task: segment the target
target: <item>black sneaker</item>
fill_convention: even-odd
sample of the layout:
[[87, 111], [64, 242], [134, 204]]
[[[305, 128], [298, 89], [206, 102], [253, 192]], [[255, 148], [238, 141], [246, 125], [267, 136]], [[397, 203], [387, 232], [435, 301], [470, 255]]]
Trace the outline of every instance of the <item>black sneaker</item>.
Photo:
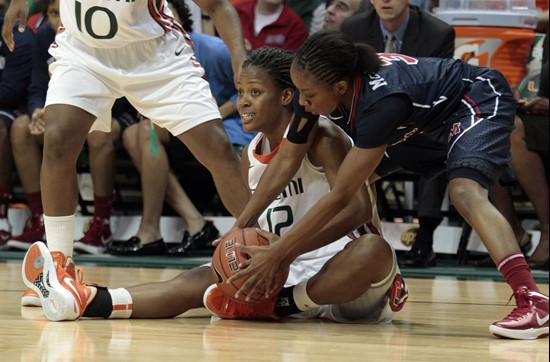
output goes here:
[[399, 266], [406, 267], [421, 267], [436, 266], [436, 255], [433, 250], [425, 251], [418, 249], [412, 249], [397, 259]]
[[205, 250], [214, 250], [214, 246], [212, 244], [213, 241], [219, 237], [219, 231], [214, 225], [212, 221], [206, 221], [206, 222], [202, 229], [198, 232], [192, 236], [186, 231], [183, 238], [182, 242], [177, 244], [173, 246], [168, 249], [168, 254], [174, 256], [180, 256], [189, 255], [192, 250], [200, 249]]

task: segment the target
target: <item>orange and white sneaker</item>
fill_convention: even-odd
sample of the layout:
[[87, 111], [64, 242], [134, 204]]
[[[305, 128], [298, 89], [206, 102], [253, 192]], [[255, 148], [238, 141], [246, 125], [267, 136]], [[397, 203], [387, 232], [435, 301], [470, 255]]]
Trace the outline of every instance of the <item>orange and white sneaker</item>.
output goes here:
[[278, 320], [279, 318], [274, 312], [275, 305], [278, 297], [274, 297], [268, 300], [251, 304], [238, 302], [233, 300], [228, 297], [213, 283], [205, 292], [203, 298], [203, 302], [206, 308], [213, 314], [224, 319], [247, 319], [270, 320]]
[[[66, 257], [60, 252], [51, 252], [52, 257], [54, 261], [64, 266], [65, 270], [75, 279], [77, 279], [77, 274], [79, 277], [79, 282], [83, 281], [82, 280], [82, 276], [80, 268], [77, 273], [73, 259], [70, 257]], [[27, 307], [40, 307], [42, 306], [39, 295], [32, 288], [28, 288], [24, 293], [21, 299], [21, 305]]]
[[68, 320], [74, 320], [81, 317], [85, 309], [95, 297], [97, 292], [96, 288], [92, 286], [87, 286], [76, 280], [69, 272], [68, 258], [60, 259], [56, 252], [56, 261], [44, 243], [40, 242], [35, 242], [29, 249], [25, 256], [22, 269], [23, 280], [25, 284], [39, 295], [44, 312], [48, 319], [53, 321]]
[[22, 298], [21, 299], [21, 305], [27, 307], [40, 307], [42, 306], [39, 295], [32, 289], [28, 288], [23, 294]]

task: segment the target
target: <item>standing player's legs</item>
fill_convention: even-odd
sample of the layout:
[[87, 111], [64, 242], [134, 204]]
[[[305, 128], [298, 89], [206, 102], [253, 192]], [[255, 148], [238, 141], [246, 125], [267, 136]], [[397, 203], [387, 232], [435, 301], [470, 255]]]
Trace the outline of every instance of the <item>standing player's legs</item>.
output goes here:
[[449, 190], [451, 201], [458, 211], [478, 234], [483, 241], [494, 261], [499, 261], [503, 259], [508, 255], [520, 252], [520, 250], [510, 224], [489, 200], [488, 193], [488, 189], [484, 187], [476, 181], [465, 178], [455, 178], [449, 181]]
[[540, 322], [534, 316], [548, 316], [548, 297], [540, 294], [526, 261], [520, 250], [511, 226], [504, 217], [489, 200], [488, 189], [501, 175], [510, 159], [510, 133], [513, 127], [514, 111], [514, 102], [506, 82], [502, 75], [495, 71], [488, 71], [472, 83], [455, 120], [450, 121], [449, 152], [447, 167], [449, 182], [449, 193], [453, 205], [479, 235], [498, 268], [514, 292], [518, 307], [505, 319], [492, 325], [491, 332], [496, 335], [521, 339], [531, 339], [548, 335], [548, 320]]
[[178, 137], [189, 149], [201, 164], [203, 164], [211, 173], [215, 183], [216, 187], [225, 206], [234, 217], [238, 216], [248, 201], [249, 194], [240, 171], [240, 163], [239, 158], [232, 146], [226, 133], [221, 119], [214, 120], [201, 124], [178, 136]]
[[50, 251], [60, 251], [66, 256], [72, 256], [74, 237], [74, 217], [76, 209], [78, 192], [77, 187], [76, 161], [85, 141], [89, 131], [96, 117], [89, 113], [77, 107], [63, 104], [53, 104], [46, 107], [44, 116], [46, 125], [44, 136], [44, 143], [43, 160], [41, 170], [41, 185], [46, 233], [46, 237]]

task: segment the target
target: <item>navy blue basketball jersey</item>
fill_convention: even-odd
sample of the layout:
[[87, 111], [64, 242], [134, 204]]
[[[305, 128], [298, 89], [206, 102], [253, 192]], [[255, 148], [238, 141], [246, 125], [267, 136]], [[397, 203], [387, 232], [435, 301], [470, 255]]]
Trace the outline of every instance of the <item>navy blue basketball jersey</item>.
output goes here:
[[[356, 80], [360, 90], [349, 118], [351, 128], [356, 128], [358, 141], [362, 134], [366, 134], [379, 127], [368, 123], [378, 121], [369, 116], [380, 100], [391, 95], [404, 95], [412, 101], [412, 111], [406, 119], [396, 120], [395, 127], [388, 141], [389, 146], [398, 144], [419, 133], [439, 133], [445, 129], [445, 125], [457, 110], [471, 81], [475, 68], [460, 60], [435, 58], [414, 58], [398, 54], [379, 54], [382, 63], [382, 67], [377, 74], [366, 75]], [[366, 138], [372, 139], [372, 134]]]

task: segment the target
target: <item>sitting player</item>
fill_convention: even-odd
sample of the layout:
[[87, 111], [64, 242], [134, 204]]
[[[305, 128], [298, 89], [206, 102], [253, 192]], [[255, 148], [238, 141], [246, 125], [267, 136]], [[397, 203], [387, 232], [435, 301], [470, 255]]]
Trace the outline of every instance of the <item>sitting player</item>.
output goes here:
[[[286, 286], [278, 296], [261, 303], [249, 304], [231, 301], [215, 286], [209, 266], [202, 266], [186, 271], [169, 281], [115, 289], [84, 285], [65, 272], [62, 264], [57, 264], [43, 243], [35, 243], [29, 250], [24, 260], [23, 275], [25, 283], [40, 294], [45, 313], [50, 320], [73, 320], [82, 317], [125, 318], [159, 318], [176, 316], [190, 309], [206, 306], [213, 313], [223, 318], [238, 319], [274, 318], [295, 315], [309, 318], [322, 317], [344, 322], [352, 321], [387, 322], [392, 320], [392, 310], [400, 310], [407, 297], [406, 287], [400, 276], [395, 254], [389, 244], [378, 235], [368, 234], [351, 241], [340, 237], [371, 218], [371, 208], [367, 188], [363, 187], [335, 220], [324, 227], [320, 237], [308, 245], [313, 247], [309, 250], [302, 250], [292, 265]], [[294, 90], [289, 74], [292, 56], [288, 51], [271, 48], [262, 48], [252, 52], [244, 63], [239, 80], [238, 108], [246, 131], [260, 131], [243, 154], [242, 168], [244, 176], [253, 192], [263, 172], [285, 138], [286, 131], [293, 114], [292, 102]], [[298, 221], [319, 198], [328, 193], [344, 156], [351, 147], [351, 140], [337, 127], [327, 120], [322, 124], [308, 153], [289, 186], [268, 208], [259, 219], [262, 227], [275, 233], [262, 232], [272, 240], [288, 231], [292, 224]]]

